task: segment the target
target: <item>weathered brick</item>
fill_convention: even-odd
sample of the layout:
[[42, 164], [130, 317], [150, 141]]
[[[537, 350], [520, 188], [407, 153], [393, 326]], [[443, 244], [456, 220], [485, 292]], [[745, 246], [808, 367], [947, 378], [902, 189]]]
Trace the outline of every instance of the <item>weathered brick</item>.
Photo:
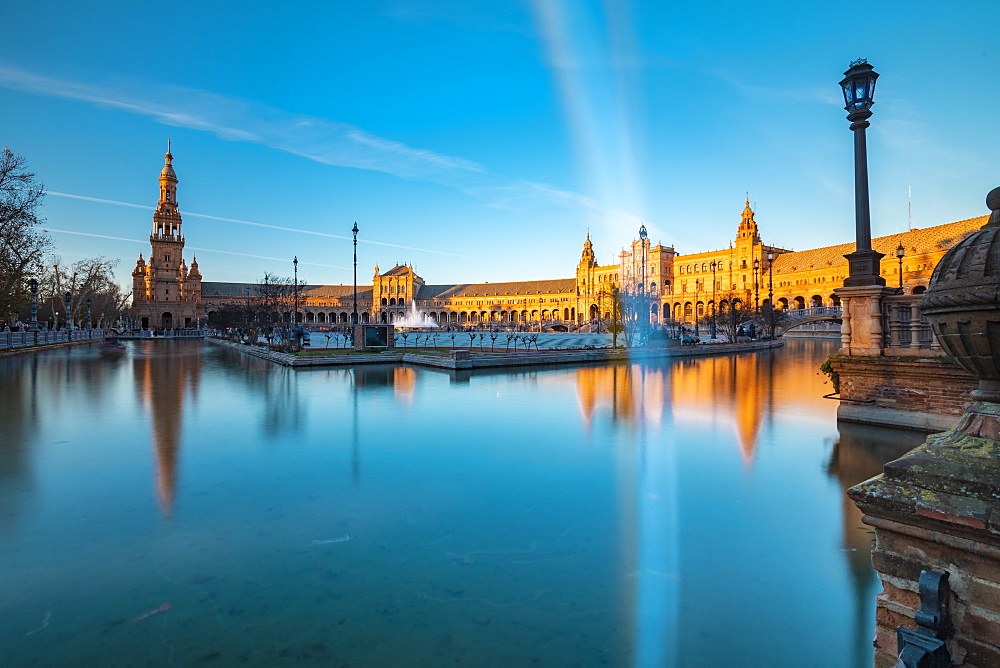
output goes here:
[[[1000, 666], [1000, 647], [994, 644], [988, 644], [966, 636], [958, 635], [952, 641], [959, 646], [966, 652], [963, 665], [978, 667], [993, 667]], [[991, 641], [996, 642], [999, 640], [995, 638]]]
[[[968, 578], [965, 582], [968, 603], [987, 610], [1000, 614], [1000, 583], [984, 582]], [[1000, 578], [1000, 573], [997, 573], [997, 577]]]
[[879, 605], [876, 609], [876, 623], [889, 629], [895, 629], [900, 626], [912, 629], [915, 628], [915, 622], [913, 617]]
[[956, 629], [960, 634], [969, 636], [981, 640], [990, 639], [994, 642], [1000, 642], [1000, 623], [969, 611], [962, 615], [961, 627]]
[[878, 595], [878, 599], [883, 600], [888, 600], [911, 609], [916, 610], [920, 609], [919, 593], [897, 587], [888, 582], [883, 581], [883, 591]]

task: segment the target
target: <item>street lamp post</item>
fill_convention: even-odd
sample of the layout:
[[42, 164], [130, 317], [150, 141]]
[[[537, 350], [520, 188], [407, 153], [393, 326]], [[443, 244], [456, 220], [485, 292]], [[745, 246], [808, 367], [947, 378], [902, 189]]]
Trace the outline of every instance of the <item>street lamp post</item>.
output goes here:
[[754, 289], [754, 294], [755, 314], [759, 312], [759, 280], [760, 258], [754, 258], [753, 263]]
[[710, 266], [711, 266], [713, 278], [712, 293], [712, 309], [711, 332], [711, 339], [715, 340], [717, 337], [716, 310], [717, 312], [716, 297], [716, 274], [717, 264], [714, 260]]
[[91, 312], [92, 305], [92, 301], [89, 297], [85, 302], [87, 307], [87, 328], [88, 330], [92, 329], [92, 310]]
[[845, 256], [849, 262], [849, 274], [844, 282], [844, 286], [885, 286], [885, 280], [880, 275], [880, 261], [883, 255], [872, 249], [868, 181], [866, 138], [865, 130], [870, 124], [867, 119], [872, 116], [873, 92], [878, 75], [864, 58], [853, 62], [840, 83], [848, 112], [847, 118], [851, 123], [850, 128], [854, 133], [856, 225], [856, 251]]
[[699, 286], [700, 282], [697, 278], [695, 281], [695, 292], [694, 315], [694, 334], [696, 338], [699, 336], [699, 311], [698, 307], [699, 303], [698, 299], [699, 291]]
[[770, 335], [773, 339], [774, 333], [774, 312], [773, 289], [773, 263], [776, 255], [773, 249], [769, 248], [767, 252], [768, 268], [769, 277], [768, 292], [769, 318], [769, 323]]
[[899, 279], [899, 293], [903, 295], [903, 259], [905, 255], [905, 249], [901, 242], [896, 249], [896, 255], [898, 259]]
[[292, 327], [297, 327], [299, 322], [298, 315], [298, 292], [297, 269], [298, 261], [296, 255], [293, 259], [294, 273], [294, 301], [293, 306], [294, 310]]
[[64, 299], [66, 307], [66, 327], [71, 330], [73, 326], [72, 323], [72, 296], [71, 292], [65, 292]]
[[353, 235], [353, 246], [354, 250], [353, 265], [353, 308], [351, 320], [353, 324], [358, 324], [357, 289], [357, 241], [358, 227], [355, 221], [352, 231]]
[[32, 277], [28, 283], [31, 294], [31, 317], [29, 325], [34, 330], [38, 330], [37, 309], [37, 303], [38, 281]]
[[647, 291], [646, 261], [647, 257], [646, 244], [648, 236], [644, 223], [640, 228], [639, 233], [642, 251], [641, 262], [641, 274], [640, 291], [641, 289], [640, 308], [646, 312], [641, 317], [639, 323], [642, 328], [641, 334], [645, 332], [649, 323], [649, 306], [646, 299]]

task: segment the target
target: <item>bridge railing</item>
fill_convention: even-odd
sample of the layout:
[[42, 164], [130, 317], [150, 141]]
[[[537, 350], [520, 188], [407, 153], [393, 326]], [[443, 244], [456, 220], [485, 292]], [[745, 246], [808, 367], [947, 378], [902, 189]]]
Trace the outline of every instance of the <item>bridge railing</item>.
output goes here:
[[881, 301], [884, 355], [894, 356], [925, 356], [929, 354], [942, 354], [941, 347], [933, 333], [929, 321], [919, 312], [916, 305], [922, 297], [918, 295], [894, 295], [884, 297]]
[[101, 329], [84, 329], [68, 330], [64, 329], [59, 331], [40, 330], [34, 331], [0, 332], [0, 350], [6, 350], [56, 344], [70, 342], [96, 340], [103, 340], [109, 333]]

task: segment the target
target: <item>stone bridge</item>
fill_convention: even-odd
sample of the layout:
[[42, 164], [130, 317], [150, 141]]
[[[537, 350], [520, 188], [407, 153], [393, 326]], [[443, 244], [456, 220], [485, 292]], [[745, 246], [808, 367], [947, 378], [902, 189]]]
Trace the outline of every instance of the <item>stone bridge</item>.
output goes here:
[[780, 321], [775, 324], [776, 333], [783, 333], [798, 326], [810, 323], [827, 321], [828, 322], [842, 322], [842, 309], [839, 305], [834, 307], [818, 307], [778, 311], [782, 316]]

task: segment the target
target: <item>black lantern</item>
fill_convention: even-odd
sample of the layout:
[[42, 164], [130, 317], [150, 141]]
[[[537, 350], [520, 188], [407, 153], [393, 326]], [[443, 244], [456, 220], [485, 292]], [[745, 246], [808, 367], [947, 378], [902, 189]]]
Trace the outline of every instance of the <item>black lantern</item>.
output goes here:
[[899, 291], [901, 295], [903, 291], [903, 259], [905, 255], [905, 249], [902, 243], [900, 243], [896, 250], [896, 255], [898, 259], [899, 265]]
[[873, 103], [873, 97], [876, 81], [879, 75], [873, 69], [866, 59], [859, 59], [852, 62], [849, 70], [845, 72], [845, 78], [840, 82], [845, 100], [845, 109], [850, 113], [869, 110]]

